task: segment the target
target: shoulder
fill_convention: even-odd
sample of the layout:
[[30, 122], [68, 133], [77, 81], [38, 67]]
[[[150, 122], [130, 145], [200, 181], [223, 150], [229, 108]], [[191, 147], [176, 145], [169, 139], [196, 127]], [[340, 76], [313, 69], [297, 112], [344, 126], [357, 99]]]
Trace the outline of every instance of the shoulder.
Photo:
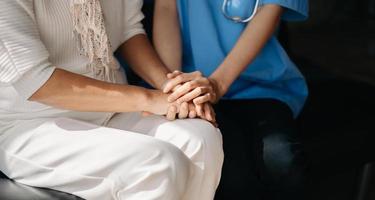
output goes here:
[[294, 21], [301, 20], [305, 20], [308, 16], [309, 7], [308, 0], [262, 0], [260, 1], [262, 5], [270, 4], [274, 4], [279, 5], [284, 8], [284, 13], [282, 17], [285, 20]]
[[34, 0], [1, 0], [0, 3], [0, 16], [4, 16], [15, 17], [18, 15], [25, 15], [25, 14], [32, 18], [34, 20], [35, 20], [34, 7]]

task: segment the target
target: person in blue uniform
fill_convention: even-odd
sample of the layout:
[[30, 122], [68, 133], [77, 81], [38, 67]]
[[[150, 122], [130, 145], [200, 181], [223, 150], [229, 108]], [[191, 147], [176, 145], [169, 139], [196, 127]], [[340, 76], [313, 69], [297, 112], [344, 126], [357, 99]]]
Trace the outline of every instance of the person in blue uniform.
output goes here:
[[294, 120], [301, 111], [308, 95], [308, 89], [303, 76], [281, 46], [275, 35], [280, 21], [285, 20], [289, 21], [302, 20], [308, 18], [308, 0], [157, 0], [155, 6], [153, 34], [154, 45], [161, 59], [174, 72], [168, 75], [169, 80], [164, 86], [164, 92], [171, 93], [168, 100], [182, 102], [193, 102], [197, 108], [190, 111], [188, 117], [203, 116], [209, 111], [201, 103], [210, 102], [215, 105], [217, 122], [223, 134], [225, 157], [222, 180], [217, 195], [218, 199], [248, 199], [255, 195], [262, 199], [299, 199], [302, 190], [305, 165], [302, 144], [294, 126]]

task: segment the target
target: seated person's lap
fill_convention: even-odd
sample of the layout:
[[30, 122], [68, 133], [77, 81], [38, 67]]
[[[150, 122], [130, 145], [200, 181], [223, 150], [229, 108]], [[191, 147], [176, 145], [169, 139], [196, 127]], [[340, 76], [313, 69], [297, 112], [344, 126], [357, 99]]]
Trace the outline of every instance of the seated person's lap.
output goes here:
[[[204, 180], [203, 184], [214, 190], [219, 180], [219, 176], [212, 184], [206, 176], [214, 177], [220, 174], [223, 157], [221, 150], [221, 133], [209, 123], [199, 119], [168, 121], [163, 117], [157, 116], [143, 117], [136, 113], [125, 113], [115, 115], [109, 122], [107, 127], [97, 125], [67, 118], [27, 120], [5, 132], [0, 142], [2, 158], [0, 162], [0, 169], [11, 178], [17, 181], [31, 186], [46, 187], [71, 193], [84, 198], [108, 198], [100, 195], [110, 195], [112, 190], [118, 191], [125, 198], [137, 191], [144, 191], [144, 187], [153, 187], [168, 180], [164, 176], [178, 176], [182, 180], [187, 180], [189, 176], [197, 176], [189, 179], [195, 184]], [[184, 191], [188, 183], [182, 182], [174, 187], [169, 187], [169, 190]], [[194, 173], [204, 174], [204, 177], [194, 175]], [[193, 195], [202, 194], [194, 191]], [[128, 183], [135, 183], [131, 187]], [[151, 177], [146, 174], [153, 174]]]
[[[261, 195], [261, 190], [263, 194], [274, 194], [282, 198], [282, 193], [298, 192], [298, 188], [303, 185], [303, 173], [305, 169], [303, 150], [299, 137], [298, 132], [296, 132], [292, 113], [286, 104], [275, 100], [265, 99], [259, 99], [255, 100], [223, 100], [216, 106], [217, 118], [223, 135], [225, 159], [221, 184], [218, 191], [218, 199], [224, 199], [231, 195], [235, 194], [239, 197], [245, 196], [250, 197]], [[289, 197], [300, 194], [284, 194]], [[277, 197], [273, 196], [268, 199], [274, 199]]]

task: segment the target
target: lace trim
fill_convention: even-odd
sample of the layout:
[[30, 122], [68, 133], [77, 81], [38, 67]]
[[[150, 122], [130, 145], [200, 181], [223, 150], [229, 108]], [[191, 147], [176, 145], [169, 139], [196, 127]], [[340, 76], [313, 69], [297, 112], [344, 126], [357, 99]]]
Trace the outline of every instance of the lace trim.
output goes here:
[[101, 80], [113, 82], [115, 77], [114, 70], [118, 69], [119, 67], [113, 56], [113, 52], [110, 43], [106, 30], [102, 8], [101, 4], [99, 0], [71, 0], [71, 13], [73, 21], [74, 30], [73, 31], [74, 35], [77, 40], [78, 48], [81, 55], [85, 56], [89, 59], [90, 63], [87, 67], [92, 72], [93, 76]]

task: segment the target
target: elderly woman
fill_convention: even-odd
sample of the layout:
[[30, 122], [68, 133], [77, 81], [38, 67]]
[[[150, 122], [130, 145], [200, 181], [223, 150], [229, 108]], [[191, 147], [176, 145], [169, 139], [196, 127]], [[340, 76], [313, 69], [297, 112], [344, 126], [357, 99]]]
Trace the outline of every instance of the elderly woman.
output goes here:
[[[149, 43], [140, 22], [143, 17], [141, 12], [142, 0], [0, 0], [0, 170], [15, 181], [33, 186], [50, 188], [74, 194], [86, 199], [140, 199], [144, 200], [151, 199], [175, 200], [180, 199], [212, 199], [219, 181], [223, 159], [222, 144], [220, 132], [208, 122], [200, 119], [192, 119], [168, 121], [162, 114], [173, 120], [177, 113], [179, 118], [195, 117], [195, 106], [187, 103], [180, 104], [167, 102], [167, 95], [159, 91], [126, 85], [125, 76], [113, 54], [116, 49], [136, 72], [155, 88], [160, 89], [167, 79], [166, 74], [170, 72], [159, 59]], [[207, 119], [214, 120], [212, 108], [207, 104], [205, 108]], [[141, 111], [154, 114], [147, 117], [141, 116]]]

